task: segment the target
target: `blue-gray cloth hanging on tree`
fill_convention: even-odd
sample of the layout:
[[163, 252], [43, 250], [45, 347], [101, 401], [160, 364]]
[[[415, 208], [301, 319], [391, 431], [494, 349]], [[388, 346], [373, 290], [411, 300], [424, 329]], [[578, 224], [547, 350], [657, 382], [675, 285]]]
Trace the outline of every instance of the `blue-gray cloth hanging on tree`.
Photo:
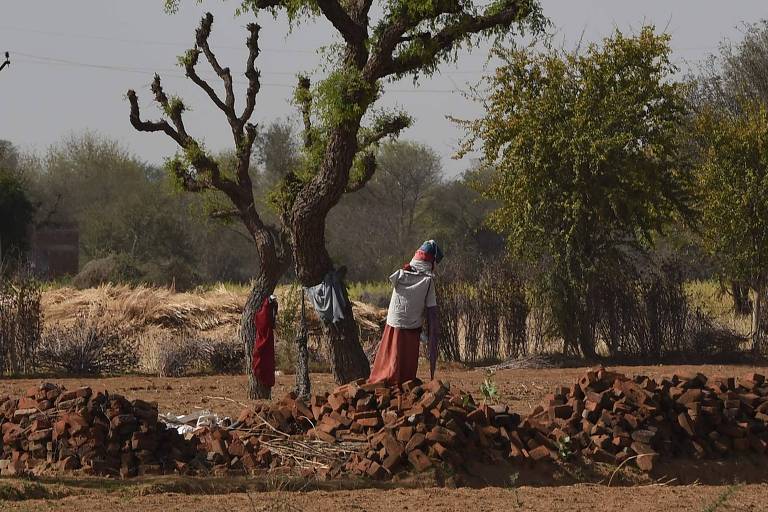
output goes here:
[[347, 306], [347, 300], [345, 291], [343, 287], [339, 271], [334, 270], [326, 274], [321, 284], [305, 288], [308, 296], [314, 308], [322, 320], [327, 324], [334, 324], [344, 319], [344, 311]]

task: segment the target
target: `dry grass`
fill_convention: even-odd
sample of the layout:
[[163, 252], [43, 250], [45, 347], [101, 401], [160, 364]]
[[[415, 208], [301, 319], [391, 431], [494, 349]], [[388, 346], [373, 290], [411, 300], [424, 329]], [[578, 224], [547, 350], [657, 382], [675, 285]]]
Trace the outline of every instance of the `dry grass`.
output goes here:
[[[99, 314], [101, 325], [110, 325], [124, 334], [126, 341], [138, 347], [140, 371], [152, 374], [181, 375], [190, 371], [213, 370], [217, 368], [204, 368], [199, 359], [188, 355], [205, 356], [203, 348], [216, 343], [236, 343], [242, 308], [249, 290], [245, 287], [222, 284], [183, 293], [161, 287], [118, 285], [108, 285], [80, 290], [71, 287], [49, 288], [43, 291], [42, 306], [44, 317], [44, 331], [73, 326], [79, 316]], [[378, 338], [387, 311], [365, 304], [354, 302], [353, 309], [364, 341]], [[277, 325], [276, 340], [279, 346], [290, 350], [294, 343], [295, 324], [299, 316], [288, 314], [283, 326]], [[299, 303], [291, 294], [295, 295], [296, 287], [282, 286], [275, 291], [282, 307], [297, 309]], [[307, 303], [310, 340], [317, 343], [321, 331], [319, 321]]]
[[730, 329], [743, 336], [748, 336], [751, 330], [751, 320], [749, 316], [739, 316], [734, 313], [733, 302], [730, 296], [722, 290], [716, 281], [693, 281], [685, 284], [684, 289], [692, 308], [700, 308], [702, 312], [712, 317], [718, 325]]

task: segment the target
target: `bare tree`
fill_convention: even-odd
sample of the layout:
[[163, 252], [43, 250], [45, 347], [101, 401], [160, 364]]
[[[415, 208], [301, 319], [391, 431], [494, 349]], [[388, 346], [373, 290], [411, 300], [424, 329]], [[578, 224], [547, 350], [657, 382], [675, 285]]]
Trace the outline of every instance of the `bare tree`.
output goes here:
[[[286, 233], [278, 227], [266, 224], [257, 210], [250, 171], [252, 149], [257, 136], [257, 127], [250, 122], [260, 87], [260, 76], [255, 66], [255, 61], [259, 54], [258, 39], [260, 27], [254, 23], [247, 24], [248, 36], [246, 43], [248, 50], [245, 75], [248, 80], [242, 112], [237, 114], [231, 70], [221, 65], [208, 44], [214, 17], [209, 13], [204, 16], [196, 33], [196, 45], [181, 58], [187, 77], [202, 89], [225, 116], [230, 125], [235, 149], [236, 163], [233, 175], [224, 174], [220, 164], [188, 131], [183, 120], [185, 106], [181, 98], [168, 96], [163, 89], [160, 77], [156, 74], [151, 86], [155, 101], [166, 115], [160, 121], [146, 121], [141, 119], [138, 98], [134, 90], [129, 90], [127, 96], [130, 103], [130, 122], [137, 130], [147, 132], [162, 132], [175, 141], [182, 151], [168, 163], [169, 170], [184, 190], [197, 193], [218, 192], [228, 199], [231, 206], [211, 213], [214, 218], [236, 218], [243, 223], [254, 243], [261, 264], [244, 308], [240, 328], [240, 338], [245, 347], [246, 363], [249, 373], [249, 397], [269, 397], [269, 389], [258, 382], [250, 371], [255, 329], [253, 318], [267, 296], [273, 293], [279, 279], [290, 265], [290, 255], [286, 250]], [[196, 69], [202, 54], [224, 84], [225, 97], [221, 98], [209, 83], [198, 74]]]

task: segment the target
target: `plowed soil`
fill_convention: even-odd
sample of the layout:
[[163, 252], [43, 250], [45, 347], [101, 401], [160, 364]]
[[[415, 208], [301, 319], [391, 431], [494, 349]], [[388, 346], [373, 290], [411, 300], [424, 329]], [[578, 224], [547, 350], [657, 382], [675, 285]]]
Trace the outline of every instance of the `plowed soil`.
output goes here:
[[[342, 510], [389, 511], [465, 510], [598, 511], [606, 510], [639, 511], [705, 511], [768, 510], [768, 469], [765, 458], [736, 461], [714, 462], [673, 461], [653, 476], [641, 475], [625, 467], [608, 487], [613, 468], [594, 468], [584, 473], [573, 468], [518, 468], [519, 478], [509, 482], [479, 488], [461, 487], [457, 489], [435, 486], [433, 481], [409, 482], [407, 488], [367, 489], [350, 490], [349, 486], [340, 485], [338, 490], [282, 490], [291, 487], [276, 479], [257, 482], [247, 479], [231, 479], [220, 482], [161, 477], [120, 482], [95, 479], [50, 479], [34, 482], [17, 479], [0, 479], [0, 510], [123, 511], [193, 511], [202, 510], [289, 511], [331, 511]], [[235, 416], [247, 403], [246, 378], [242, 376], [207, 376], [176, 378], [132, 376], [100, 379], [48, 379], [69, 387], [88, 385], [124, 395], [158, 402], [160, 411], [184, 414], [206, 409], [224, 415]], [[584, 368], [537, 370], [500, 370], [494, 376], [502, 401], [521, 413], [529, 412], [555, 385], [569, 385], [584, 372]], [[703, 366], [650, 366], [610, 367], [629, 375], [640, 374], [657, 378], [674, 374], [701, 372], [709, 376], [739, 376], [749, 372], [768, 373], [768, 367], [707, 365]], [[483, 371], [443, 369], [438, 371], [441, 379], [477, 395], [480, 384], [487, 377]], [[0, 381], [0, 394], [20, 394], [41, 379], [8, 379]], [[334, 388], [330, 374], [312, 374], [312, 382], [316, 392]], [[293, 386], [293, 375], [279, 376], [273, 395], [278, 398]], [[557, 472], [558, 476], [548, 476], [546, 471]]]

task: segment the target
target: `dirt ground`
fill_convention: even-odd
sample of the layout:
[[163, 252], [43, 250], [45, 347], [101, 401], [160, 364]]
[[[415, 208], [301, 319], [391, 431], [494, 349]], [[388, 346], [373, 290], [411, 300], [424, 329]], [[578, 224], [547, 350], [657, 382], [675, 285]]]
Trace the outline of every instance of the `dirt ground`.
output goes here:
[[112, 493], [99, 496], [74, 496], [52, 500], [0, 501], [0, 510], [81, 512], [88, 511], [132, 512], [143, 511], [183, 512], [221, 510], [234, 511], [326, 512], [345, 511], [387, 512], [402, 511], [466, 511], [481, 512], [521, 510], [534, 512], [569, 511], [595, 512], [608, 511], [639, 512], [662, 510], [673, 512], [694, 511], [699, 512], [764, 511], [768, 502], [768, 485], [716, 486], [650, 486], [622, 488], [578, 484], [572, 486], [555, 488], [541, 487], [466, 489], [447, 489], [439, 488], [415, 489], [337, 491], [236, 493], [221, 495], [211, 495], [166, 493], [139, 495]]
[[[189, 414], [204, 408], [223, 415], [236, 416], [243, 406], [250, 403], [246, 394], [247, 377], [217, 375], [174, 378], [162, 378], [151, 376], [133, 376], [106, 378], [44, 379], [70, 388], [86, 385], [124, 395], [130, 399], [138, 398], [157, 402], [161, 413]], [[569, 385], [577, 380], [587, 368], [561, 368], [555, 369], [521, 369], [497, 371], [493, 377], [498, 389], [500, 402], [508, 404], [517, 412], [523, 414], [528, 412], [541, 402], [542, 397], [559, 385]], [[619, 371], [629, 375], [644, 375], [655, 378], [678, 374], [703, 373], [709, 377], [724, 376], [740, 376], [751, 371], [768, 374], [768, 367], [713, 365], [660, 366], [610, 366], [612, 370]], [[437, 377], [478, 397], [480, 385], [487, 376], [483, 370], [438, 367]], [[0, 379], [0, 394], [18, 395], [42, 381], [38, 379]], [[331, 391], [335, 386], [331, 374], [311, 374], [312, 392]], [[277, 377], [272, 398], [280, 398], [294, 386], [294, 375], [282, 375]], [[428, 380], [427, 363], [421, 360], [419, 377]]]
[[[124, 482], [96, 480], [50, 480], [31, 482], [15, 479], [0, 479], [0, 510], [58, 510], [161, 511], [234, 510], [257, 511], [316, 511], [355, 510], [364, 511], [491, 510], [574, 511], [621, 510], [625, 512], [657, 510], [680, 511], [768, 511], [768, 468], [763, 459], [735, 463], [687, 463], [650, 478], [619, 478], [608, 488], [606, 477], [601, 484], [584, 483], [595, 479], [577, 477], [557, 480], [529, 477], [527, 468], [520, 468], [520, 481], [499, 486], [454, 489], [427, 485], [418, 488], [288, 491], [277, 481], [265, 487], [247, 479], [240, 481], [230, 480], [224, 485], [203, 488], [203, 483], [194, 479], [172, 480], [155, 479]], [[235, 416], [247, 401], [244, 376], [206, 376], [179, 378], [131, 376], [105, 379], [49, 379], [69, 387], [88, 385], [124, 395], [158, 402], [160, 411], [181, 414], [207, 409], [220, 414]], [[493, 377], [499, 389], [501, 402], [510, 404], [517, 412], [526, 413], [557, 385], [570, 385], [584, 372], [584, 368], [535, 370], [500, 370]], [[639, 374], [655, 377], [701, 372], [709, 376], [739, 376], [752, 371], [767, 373], [768, 367], [707, 365], [703, 366], [650, 366], [610, 367], [630, 375]], [[486, 375], [483, 371], [441, 368], [438, 378], [475, 394]], [[41, 379], [0, 379], [0, 394], [19, 394]], [[313, 391], [331, 390], [334, 386], [330, 374], [312, 374]], [[278, 376], [274, 396], [278, 398], [293, 386], [293, 375]]]

